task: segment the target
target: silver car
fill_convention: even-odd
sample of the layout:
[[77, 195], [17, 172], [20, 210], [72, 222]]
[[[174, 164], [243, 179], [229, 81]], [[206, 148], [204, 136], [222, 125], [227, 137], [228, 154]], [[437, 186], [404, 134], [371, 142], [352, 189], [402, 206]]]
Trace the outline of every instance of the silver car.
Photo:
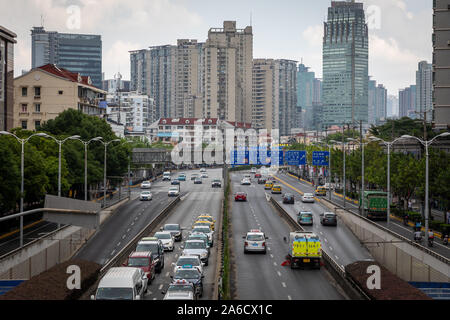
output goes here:
[[140, 197], [140, 201], [152, 200], [152, 193], [149, 191], [143, 191], [142, 193], [141, 191]]
[[314, 195], [311, 193], [304, 193], [304, 195], [302, 197], [302, 202], [304, 203], [308, 202], [309, 203], [314, 203]]
[[182, 246], [183, 251], [182, 254], [184, 256], [190, 255], [194, 255], [199, 256], [201, 261], [207, 266], [208, 264], [209, 256], [209, 252], [204, 241], [200, 240], [189, 240], [185, 242], [184, 246]]
[[246, 236], [243, 236], [244, 242], [244, 253], [253, 252], [261, 252], [265, 255], [267, 251], [266, 246], [266, 239], [269, 239], [265, 235], [261, 230], [250, 230], [247, 234]]
[[174, 268], [173, 273], [175, 274], [177, 270], [186, 267], [191, 266], [197, 268], [203, 275], [203, 269], [204, 263], [202, 263], [199, 257], [200, 256], [180, 256], [177, 261], [176, 263], [171, 263]]
[[175, 240], [171, 233], [167, 231], [162, 231], [164, 232], [156, 232], [154, 236], [154, 237], [158, 238], [162, 243], [165, 251], [173, 251], [174, 249], [174, 244]]
[[203, 233], [207, 235], [209, 240], [210, 246], [213, 247], [214, 243], [213, 237], [214, 233], [214, 231], [212, 231], [210, 227], [206, 226], [195, 226], [192, 230], [191, 232], [193, 233], [197, 233], [198, 232]]
[[147, 189], [151, 188], [151, 184], [150, 181], [143, 181], [141, 184], [141, 189]]
[[195, 300], [197, 296], [195, 292], [195, 288], [193, 284], [185, 280], [178, 280], [173, 283], [169, 285], [167, 292], [163, 292], [161, 293], [165, 295], [163, 299], [164, 300]]

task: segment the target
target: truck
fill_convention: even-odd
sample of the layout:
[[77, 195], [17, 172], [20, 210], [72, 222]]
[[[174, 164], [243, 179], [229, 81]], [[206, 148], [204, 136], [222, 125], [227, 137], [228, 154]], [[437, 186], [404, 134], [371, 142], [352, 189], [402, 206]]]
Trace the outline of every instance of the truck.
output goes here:
[[366, 217], [372, 220], [387, 220], [387, 193], [382, 191], [365, 191], [360, 199], [360, 205], [363, 209]]
[[306, 266], [310, 266], [316, 269], [320, 269], [321, 265], [322, 251], [320, 238], [316, 234], [312, 232], [300, 231], [290, 232], [289, 243], [289, 252], [286, 257], [291, 269], [302, 268]]

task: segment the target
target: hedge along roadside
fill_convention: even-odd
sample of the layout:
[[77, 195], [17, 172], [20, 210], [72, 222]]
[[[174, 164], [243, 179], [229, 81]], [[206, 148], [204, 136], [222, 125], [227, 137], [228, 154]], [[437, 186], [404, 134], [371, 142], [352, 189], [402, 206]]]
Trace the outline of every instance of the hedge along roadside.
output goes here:
[[229, 227], [229, 217], [228, 212], [229, 208], [230, 184], [229, 171], [226, 178], [227, 182], [224, 192], [223, 210], [222, 233], [223, 244], [222, 259], [221, 284], [219, 287], [219, 299], [224, 300], [231, 300], [230, 279], [230, 262], [229, 237], [228, 233]]

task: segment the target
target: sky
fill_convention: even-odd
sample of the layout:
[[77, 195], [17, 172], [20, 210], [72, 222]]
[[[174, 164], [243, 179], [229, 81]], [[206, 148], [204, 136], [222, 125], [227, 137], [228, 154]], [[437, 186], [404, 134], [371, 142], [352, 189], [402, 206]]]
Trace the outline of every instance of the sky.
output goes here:
[[[0, 24], [18, 34], [15, 50], [15, 77], [31, 67], [31, 30], [33, 26], [44, 26], [47, 31], [70, 33], [101, 34], [103, 44], [103, 70], [106, 79], [112, 79], [119, 70], [125, 80], [130, 78], [129, 51], [165, 44], [176, 44], [177, 39], [196, 39], [202, 42], [206, 40], [210, 27], [221, 28], [224, 20], [235, 20], [239, 29], [251, 24], [253, 28], [253, 58], [290, 59], [302, 62], [320, 78], [322, 74], [322, 49], [323, 23], [326, 19], [331, 0], [132, 0], [0, 0]], [[415, 83], [415, 73], [419, 61], [425, 60], [431, 63], [432, 51], [432, 0], [362, 0], [366, 13], [366, 21], [369, 26], [369, 75], [387, 88], [389, 95], [398, 95], [398, 90]]]

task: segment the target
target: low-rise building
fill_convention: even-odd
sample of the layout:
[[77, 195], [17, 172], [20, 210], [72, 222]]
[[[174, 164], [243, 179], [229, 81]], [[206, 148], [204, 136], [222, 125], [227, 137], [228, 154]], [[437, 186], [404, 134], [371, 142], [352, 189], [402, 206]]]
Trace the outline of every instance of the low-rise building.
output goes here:
[[40, 67], [35, 68], [24, 74], [14, 79], [14, 127], [19, 127], [30, 130], [36, 130], [45, 122], [55, 118], [64, 111], [70, 109], [78, 110], [86, 114], [102, 117], [106, 114], [106, 106], [100, 103], [105, 100], [105, 96], [106, 92], [93, 86], [90, 78], [58, 67], [52, 64], [48, 64]]

